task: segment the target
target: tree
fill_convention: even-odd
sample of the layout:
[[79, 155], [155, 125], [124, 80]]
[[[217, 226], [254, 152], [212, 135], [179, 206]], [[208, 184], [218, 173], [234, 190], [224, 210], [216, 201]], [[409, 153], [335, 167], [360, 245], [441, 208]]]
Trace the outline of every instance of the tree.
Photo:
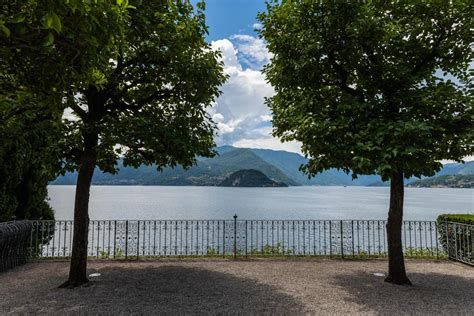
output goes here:
[[[277, 93], [266, 101], [273, 113], [274, 135], [285, 141], [296, 140], [302, 142], [302, 150], [310, 158], [303, 170], [312, 175], [329, 168], [337, 168], [355, 174], [379, 174], [383, 180], [391, 180], [390, 201], [387, 226], [389, 261], [389, 272], [385, 281], [397, 284], [411, 284], [405, 272], [401, 234], [403, 215], [404, 179], [413, 176], [430, 176], [440, 169], [442, 159], [461, 161], [463, 157], [473, 153], [474, 114], [472, 92], [472, 74], [468, 68], [473, 59], [472, 44], [473, 17], [468, 1], [421, 2], [417, 1], [369, 1], [365, 3], [346, 1], [301, 1], [269, 1], [266, 12], [258, 14], [263, 26], [261, 36], [268, 42], [268, 48], [274, 55], [264, 72]], [[451, 81], [442, 76], [442, 72], [455, 78]]]
[[116, 172], [118, 159], [123, 157], [123, 164], [136, 167], [142, 164], [155, 164], [159, 171], [162, 167], [180, 165], [187, 167], [195, 163], [196, 156], [212, 156], [213, 139], [215, 126], [206, 110], [220, 93], [219, 86], [226, 80], [219, 53], [212, 50], [204, 39], [207, 29], [205, 24], [204, 3], [198, 3], [196, 12], [189, 1], [162, 0], [149, 2], [134, 1], [120, 39], [115, 41], [110, 51], [100, 53], [104, 62], [96, 64], [91, 70], [91, 80], [71, 87], [66, 101], [75, 116], [66, 126], [65, 140], [62, 144], [66, 170], [78, 170], [74, 212], [73, 246], [69, 278], [63, 287], [75, 287], [87, 282], [87, 249], [89, 216], [88, 209], [91, 181], [96, 165], [104, 172]]
[[35, 93], [42, 92], [41, 97], [57, 95], [59, 100], [47, 100], [53, 106], [59, 106], [62, 112], [64, 106], [61, 99], [70, 87], [82, 82], [92, 81], [92, 70], [96, 65], [104, 62], [103, 57], [114, 48], [113, 43], [117, 41], [121, 34], [124, 26], [129, 6], [121, 1], [111, 0], [97, 0], [93, 1], [77, 0], [72, 1], [54, 0], [43, 2], [32, 0], [2, 2], [2, 10], [0, 14], [0, 51], [2, 62], [0, 68], [2, 76], [7, 76], [15, 83], [17, 88], [23, 91], [27, 90]]
[[[37, 103], [37, 100], [28, 93], [17, 91], [13, 93], [6, 93], [6, 84], [0, 84], [3, 91], [0, 95], [0, 180], [0, 221], [5, 221], [13, 219], [42, 219], [49, 220], [54, 219], [54, 214], [47, 202], [47, 182], [53, 179], [58, 166], [58, 157], [52, 148], [54, 144], [59, 138], [60, 117], [54, 117], [54, 113], [47, 112], [51, 108], [43, 103]], [[30, 109], [19, 114], [11, 116], [12, 110], [25, 108], [30, 107]]]
[[65, 106], [62, 101], [72, 83], [88, 80], [90, 70], [100, 59], [98, 53], [107, 49], [114, 38], [113, 31], [105, 32], [110, 28], [115, 31], [119, 30], [126, 12], [124, 6], [118, 6], [107, 0], [99, 0], [92, 3], [88, 1], [66, 1], [58, 0], [43, 2], [26, 0], [2, 2], [0, 16], [0, 129], [0, 177], [2, 181], [0, 185], [0, 220], [8, 220], [13, 218], [40, 219], [54, 219], [54, 214], [47, 202], [47, 185], [59, 169], [59, 157], [56, 144], [61, 132], [61, 117]]

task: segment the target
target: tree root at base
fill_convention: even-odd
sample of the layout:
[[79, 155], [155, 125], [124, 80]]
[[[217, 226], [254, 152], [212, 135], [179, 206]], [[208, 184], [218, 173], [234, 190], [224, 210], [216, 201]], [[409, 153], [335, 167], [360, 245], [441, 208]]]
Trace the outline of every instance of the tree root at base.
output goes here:
[[82, 286], [87, 287], [90, 283], [91, 282], [87, 279], [79, 281], [72, 281], [68, 280], [58, 286], [58, 288], [62, 288], [71, 289]]

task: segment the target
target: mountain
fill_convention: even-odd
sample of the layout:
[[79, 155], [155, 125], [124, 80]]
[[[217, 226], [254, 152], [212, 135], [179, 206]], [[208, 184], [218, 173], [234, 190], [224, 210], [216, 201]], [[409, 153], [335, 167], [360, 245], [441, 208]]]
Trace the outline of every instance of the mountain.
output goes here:
[[276, 166], [291, 178], [304, 185], [358, 185], [365, 186], [382, 180], [376, 175], [366, 175], [360, 176], [356, 179], [352, 181], [352, 175], [336, 169], [331, 169], [318, 174], [309, 180], [308, 176], [299, 170], [300, 166], [306, 164], [307, 159], [300, 154], [283, 151], [278, 151], [266, 149], [250, 149], [265, 161]]
[[245, 169], [234, 172], [221, 182], [218, 186], [229, 187], [287, 187], [286, 183], [278, 182], [274, 181], [270, 179], [264, 174], [258, 170], [252, 169]]
[[461, 163], [452, 163], [444, 165], [442, 169], [437, 173], [437, 176], [448, 175], [470, 175], [474, 174], [474, 161], [470, 161], [463, 164]]
[[[329, 185], [384, 186], [389, 185], [381, 181], [380, 177], [376, 175], [365, 175], [353, 180], [351, 175], [336, 169], [331, 169], [323, 172], [310, 179], [298, 169], [307, 162], [306, 158], [296, 153], [264, 149], [236, 148], [229, 145], [215, 148], [219, 155], [213, 158], [198, 157], [197, 165], [185, 170], [181, 167], [171, 168], [166, 168], [161, 172], [157, 172], [155, 167], [142, 165], [137, 169], [126, 167], [119, 161], [119, 173], [115, 175], [106, 174], [97, 169], [93, 178], [93, 184], [122, 185], [200, 185], [215, 186], [234, 172], [244, 169], [254, 169], [260, 171], [272, 180], [290, 185]], [[445, 165], [437, 175], [453, 175], [457, 174], [464, 175], [474, 174], [474, 161], [463, 164], [457, 163]], [[76, 184], [77, 173], [68, 173], [52, 182], [51, 184]], [[418, 179], [415, 178], [406, 180], [406, 184]]]
[[[119, 161], [119, 173], [116, 175], [106, 174], [97, 169], [95, 171], [92, 183], [98, 185], [186, 185], [209, 186], [215, 186], [232, 173], [242, 169], [255, 169], [260, 171], [272, 180], [295, 186], [300, 184], [288, 176], [275, 166], [267, 162], [262, 159], [249, 149], [226, 146], [217, 148], [219, 155], [213, 158], [199, 158], [196, 166], [194, 166], [186, 170], [181, 167], [171, 168], [165, 168], [162, 172], [158, 172], [154, 166], [142, 166], [136, 169], [129, 167], [125, 167]], [[75, 184], [77, 177], [77, 173], [69, 173], [64, 176], [57, 179], [50, 184]]]
[[474, 188], [474, 174], [467, 175], [463, 174], [457, 174], [455, 175], [443, 175], [432, 177], [422, 179], [411, 182], [408, 186], [413, 187], [437, 187], [460, 188]]

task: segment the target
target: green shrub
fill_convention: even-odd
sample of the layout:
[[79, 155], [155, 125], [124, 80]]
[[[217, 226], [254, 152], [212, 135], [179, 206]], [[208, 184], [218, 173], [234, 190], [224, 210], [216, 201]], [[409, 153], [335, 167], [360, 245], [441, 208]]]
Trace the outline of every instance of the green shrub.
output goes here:
[[442, 222], [443, 224], [447, 221], [449, 222], [453, 222], [469, 224], [474, 225], [474, 214], [442, 214], [437, 217], [438, 225]]
[[217, 256], [218, 254], [217, 250], [213, 248], [208, 247], [210, 248], [207, 249], [207, 256]]
[[422, 257], [429, 258], [444, 258], [445, 256], [444, 252], [442, 252], [436, 249], [436, 247], [431, 248], [418, 248], [408, 247], [405, 251], [404, 253], [405, 257], [410, 258], [424, 258]]
[[115, 251], [115, 258], [120, 258], [124, 256], [123, 251], [119, 248], [118, 247]]
[[277, 244], [273, 246], [268, 244], [264, 245], [262, 249], [253, 249], [249, 252], [251, 256], [255, 256], [278, 255], [290, 255], [294, 252], [291, 249], [287, 249], [283, 250], [282, 244], [278, 243]]

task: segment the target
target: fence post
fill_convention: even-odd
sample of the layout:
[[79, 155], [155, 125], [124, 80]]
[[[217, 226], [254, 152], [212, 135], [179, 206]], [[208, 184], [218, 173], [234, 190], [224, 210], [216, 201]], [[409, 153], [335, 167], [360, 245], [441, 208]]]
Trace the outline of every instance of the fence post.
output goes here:
[[223, 229], [222, 238], [223, 236], [222, 241], [222, 246], [223, 258], [225, 258], [226, 254], [226, 244], [225, 240], [226, 238], [225, 233], [225, 229], [227, 220], [223, 220], [222, 223]]
[[139, 258], [140, 246], [140, 220], [138, 220], [137, 223], [137, 255], [136, 260], [140, 259]]
[[343, 222], [341, 219], [340, 223], [341, 241], [341, 257], [344, 258], [344, 251], [343, 234]]
[[233, 246], [234, 258], [235, 260], [237, 256], [237, 216], [236, 214], [233, 216], [234, 220], [234, 242]]
[[454, 230], [454, 234], [455, 250], [456, 260], [458, 260], [458, 245], [457, 241], [458, 237], [457, 233], [458, 227], [457, 228], [458, 224], [457, 223], [453, 223]]
[[355, 257], [355, 246], [354, 229], [354, 222], [352, 219], [351, 224], [351, 230], [352, 234], [351, 232], [352, 240], [352, 256]]
[[245, 220], [245, 255], [247, 259], [248, 256], [248, 222], [249, 221]]
[[435, 222], [435, 232], [436, 248], [436, 256], [439, 260], [439, 251], [438, 234], [438, 222]]
[[333, 222], [329, 221], [329, 239], [330, 253], [330, 257], [332, 257], [332, 223]]
[[116, 243], [116, 236], [117, 226], [117, 222], [115, 219], [114, 224], [114, 253], [113, 257], [115, 260], [116, 256], [116, 250], [117, 252]]
[[129, 259], [128, 258], [128, 219], [126, 222], [125, 242], [125, 260]]
[[446, 244], [446, 250], [448, 257], [449, 258], [450, 258], [449, 241], [448, 226], [449, 228], [448, 224], [448, 220], [446, 216], [445, 219], [445, 228]]

